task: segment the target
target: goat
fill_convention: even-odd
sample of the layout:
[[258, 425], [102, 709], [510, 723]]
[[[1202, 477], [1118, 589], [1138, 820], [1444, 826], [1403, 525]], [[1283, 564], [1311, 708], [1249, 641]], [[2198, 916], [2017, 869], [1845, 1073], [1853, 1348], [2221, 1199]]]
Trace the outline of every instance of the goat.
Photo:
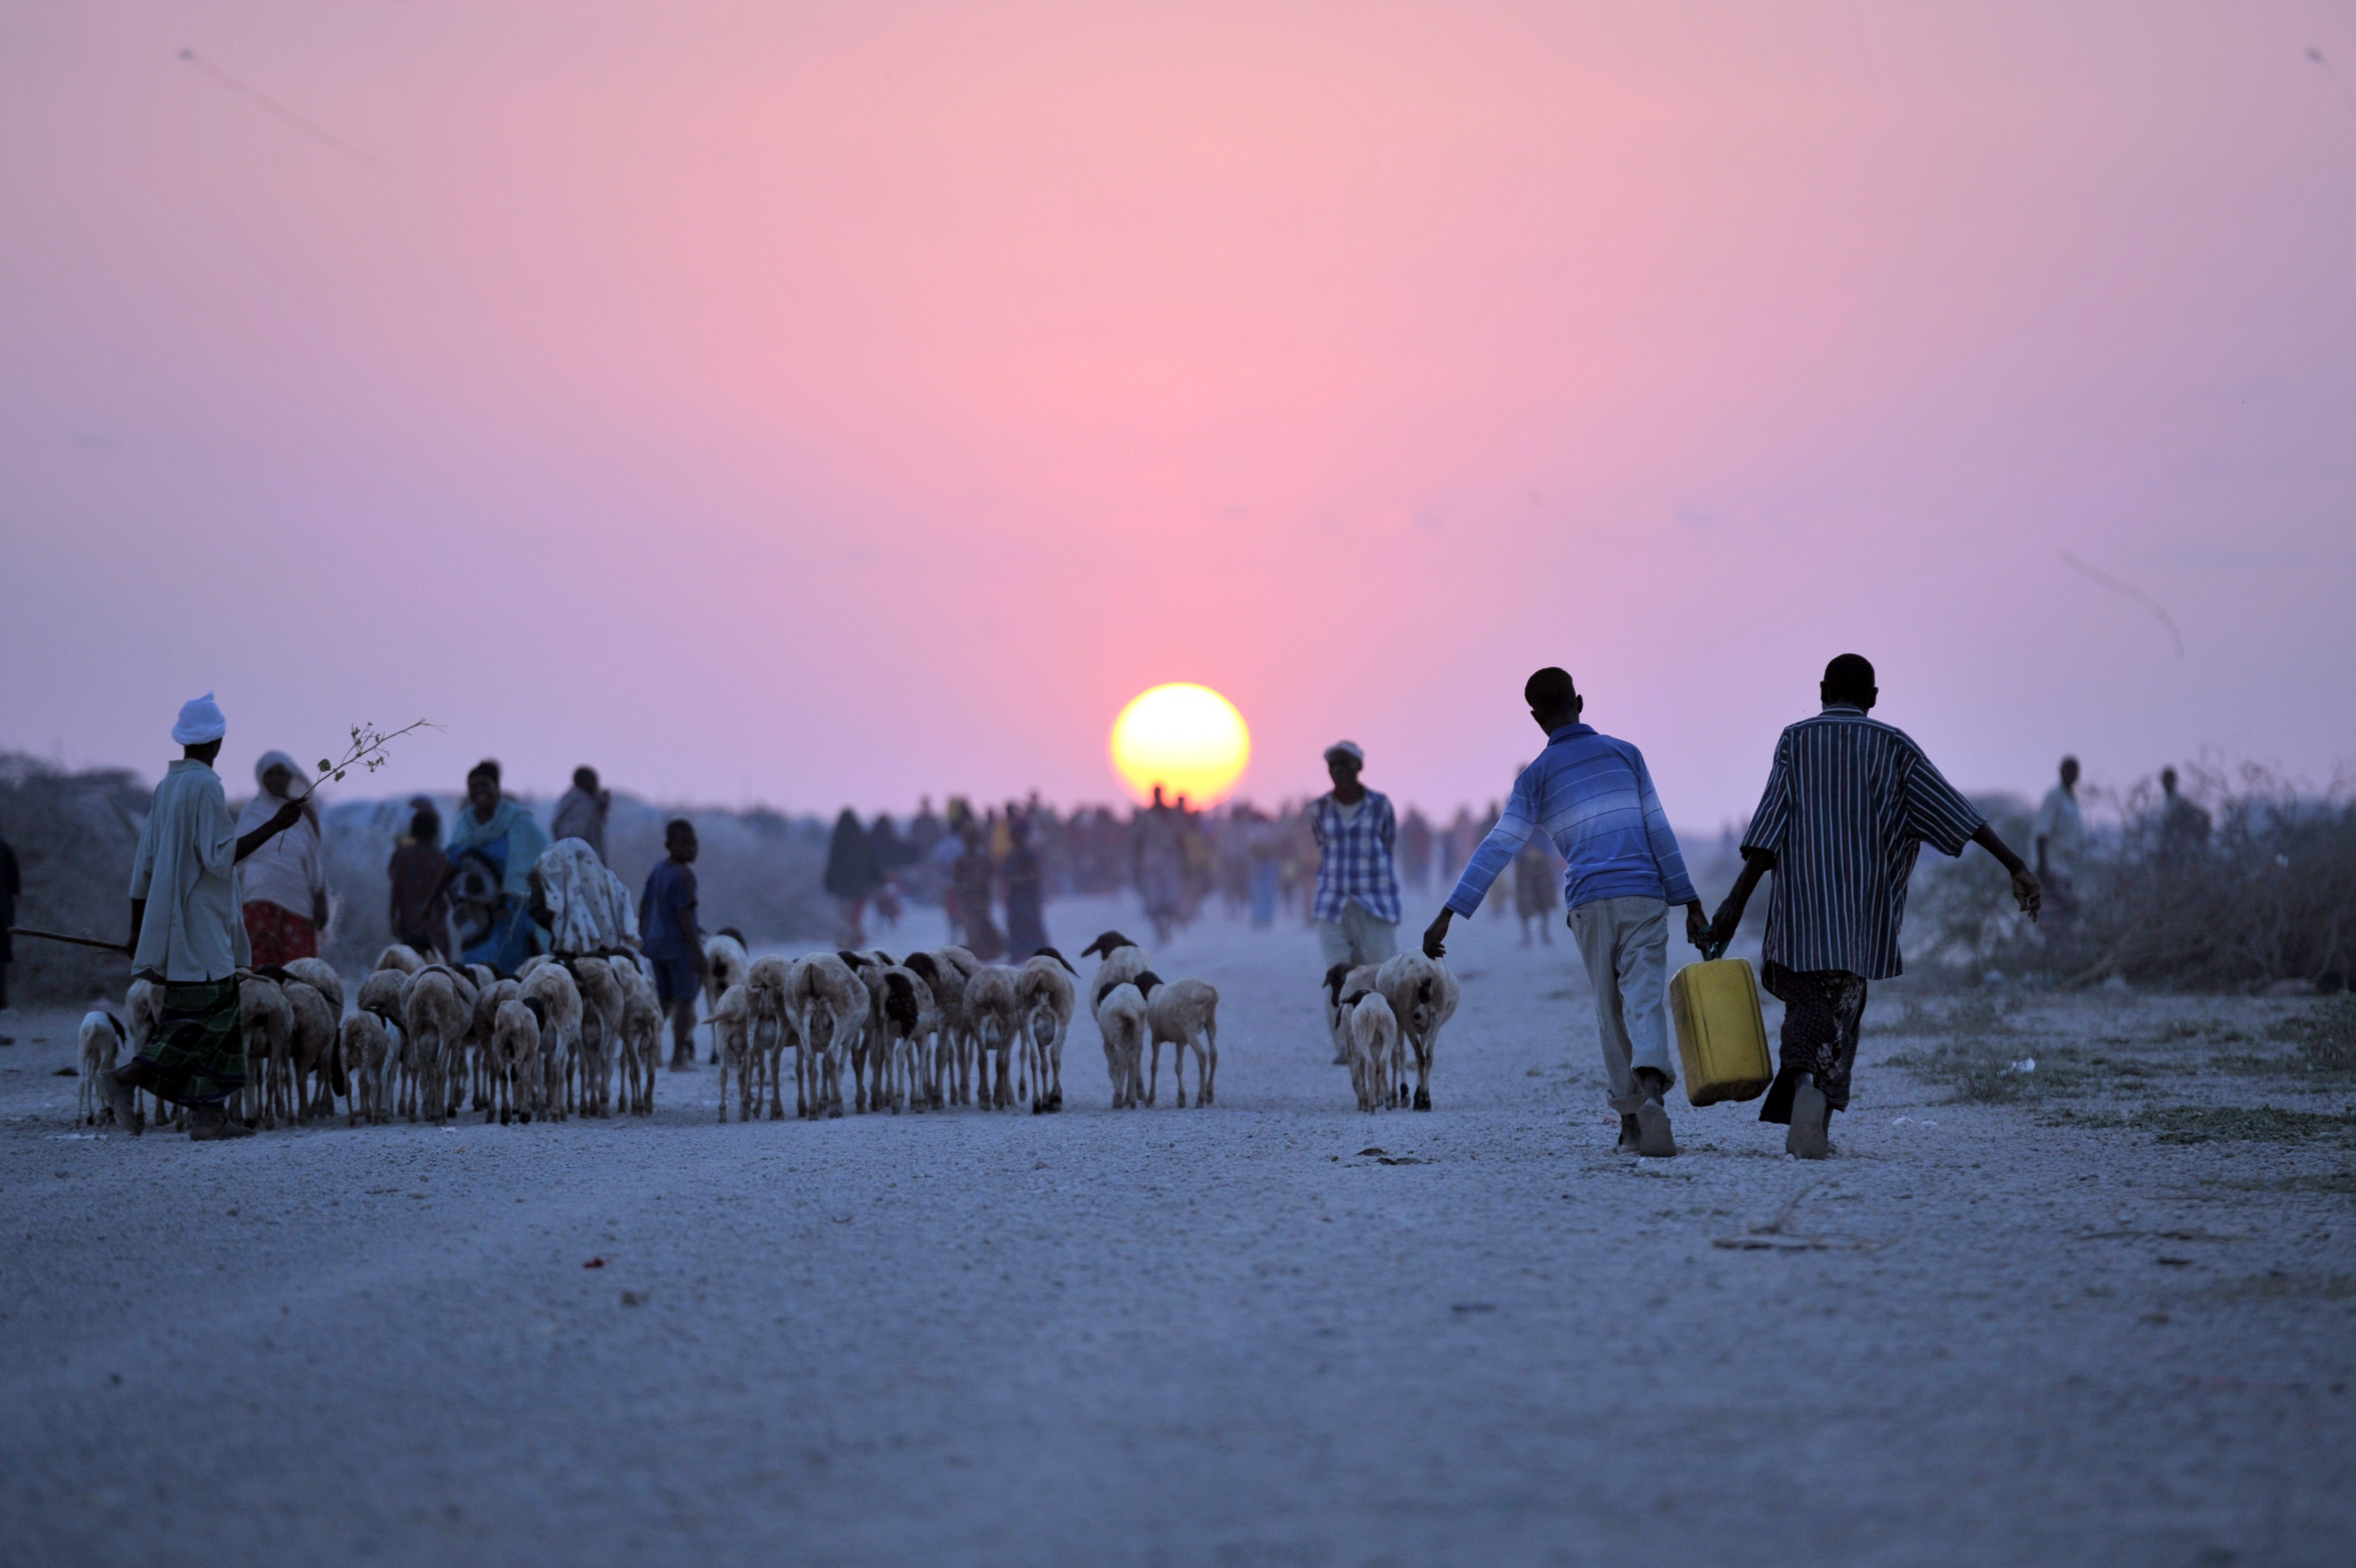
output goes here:
[[720, 1067], [718, 1122], [725, 1123], [730, 1076], [734, 1073], [739, 1083], [740, 1120], [754, 1120], [753, 1063], [749, 1031], [751, 1005], [749, 988], [740, 983], [729, 986], [710, 1013], [709, 1019], [713, 1034], [713, 1048]]
[[540, 1044], [540, 1063], [545, 1095], [545, 1113], [550, 1120], [563, 1121], [573, 1110], [576, 1057], [580, 1049], [584, 1018], [582, 993], [569, 971], [554, 962], [535, 969], [521, 980], [523, 1000], [540, 1000], [543, 1010]]
[[[703, 947], [708, 967], [701, 982], [707, 1015], [717, 1009], [719, 999], [730, 986], [746, 983], [750, 965], [743, 935], [732, 928], [704, 937]], [[719, 1060], [715, 1041], [712, 1060]]]
[[[402, 994], [408, 973], [396, 969], [374, 971], [361, 983], [356, 1002], [357, 1013], [375, 1015], [386, 1028], [387, 1053], [376, 1071], [377, 1080], [373, 1089], [376, 1121], [387, 1120], [393, 1110], [392, 1097], [402, 1090], [402, 1063], [407, 1054]], [[346, 1075], [352, 1071], [348, 1050], [346, 1054]]]
[[343, 979], [334, 967], [324, 960], [314, 957], [290, 959], [283, 967], [288, 975], [312, 986], [320, 993], [333, 1015], [339, 1021], [344, 1013], [346, 997]]
[[[1445, 964], [1412, 949], [1385, 961], [1376, 973], [1374, 987], [1383, 993], [1398, 1022], [1401, 1043], [1414, 1055], [1417, 1081], [1412, 1103], [1419, 1112], [1430, 1110], [1430, 1078], [1440, 1027], [1452, 1016], [1461, 997], [1461, 986]], [[1404, 1059], [1398, 1059], [1398, 1089], [1404, 1094]]]
[[1151, 1058], [1146, 1074], [1144, 1101], [1150, 1106], [1155, 1103], [1160, 1050], [1165, 1042], [1173, 1047], [1173, 1076], [1177, 1108], [1186, 1108], [1183, 1070], [1188, 1050], [1194, 1051], [1197, 1064], [1198, 1106], [1206, 1108], [1213, 1103], [1217, 1059], [1216, 1040], [1217, 990], [1199, 978], [1163, 983], [1149, 972], [1135, 983], [1147, 1000]]
[[1103, 1042], [1112, 1090], [1111, 1109], [1134, 1108], [1141, 1095], [1141, 1058], [1148, 1026], [1148, 1004], [1138, 984], [1124, 981], [1112, 986], [1097, 1004], [1095, 1015]]
[[387, 1095], [389, 1073], [397, 1055], [398, 1026], [378, 1012], [365, 1009], [356, 1011], [342, 1020], [338, 1043], [344, 1073], [349, 1087], [349, 1124], [356, 1126], [364, 1119], [373, 1125], [389, 1120]]
[[1391, 1071], [1400, 1046], [1398, 1024], [1386, 997], [1377, 990], [1357, 991], [1343, 999], [1347, 1023], [1352, 1082], [1360, 1112], [1373, 1112], [1391, 1104]]
[[1033, 1113], [1057, 1112], [1062, 1106], [1061, 1054], [1076, 1005], [1076, 972], [1055, 948], [1044, 947], [1021, 967], [1016, 979], [1016, 1004], [1025, 1037], [1025, 1062], [1030, 1075], [1029, 1096]]
[[97, 1080], [99, 1073], [112, 1071], [116, 1067], [120, 1049], [129, 1039], [129, 1029], [110, 1011], [96, 1008], [85, 1014], [80, 1025], [80, 1059], [77, 1106], [77, 1117], [81, 1125], [95, 1125], [112, 1114]]
[[864, 983], [837, 953], [819, 953], [796, 961], [789, 975], [788, 1004], [802, 1048], [798, 1053], [798, 1116], [839, 1118], [842, 1115], [841, 1072], [853, 1037], [863, 1029], [869, 1008], [869, 995]]

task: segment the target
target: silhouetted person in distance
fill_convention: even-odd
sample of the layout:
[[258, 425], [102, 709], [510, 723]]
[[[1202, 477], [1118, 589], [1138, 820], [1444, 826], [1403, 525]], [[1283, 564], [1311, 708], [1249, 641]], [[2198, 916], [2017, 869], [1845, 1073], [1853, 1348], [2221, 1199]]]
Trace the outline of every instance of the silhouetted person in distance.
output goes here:
[[693, 825], [683, 818], [668, 822], [665, 836], [667, 857], [649, 873], [638, 910], [642, 950], [654, 966], [658, 1000], [672, 1024], [673, 1041], [670, 1070], [686, 1071], [694, 1069], [692, 1033], [695, 1026], [695, 1000], [708, 968], [698, 912], [698, 885], [691, 866], [701, 850]]
[[1355, 742], [1344, 740], [1326, 748], [1323, 757], [1333, 789], [1310, 802], [1305, 812], [1320, 858], [1312, 911], [1326, 973], [1338, 964], [1353, 967], [1379, 962], [1395, 955], [1401, 903], [1395, 858], [1398, 827], [1391, 800], [1363, 784], [1364, 751]]
[[2059, 764], [2059, 782], [2047, 792], [2040, 806], [2032, 828], [2032, 864], [2048, 908], [2058, 922], [2066, 922], [2075, 908], [2074, 881], [2083, 846], [2084, 831], [2074, 792], [2081, 768], [2076, 757], [2065, 756]]
[[2206, 851], [2212, 830], [2212, 820], [2206, 811], [2179, 792], [2179, 774], [2173, 767], [2166, 767], [2158, 776], [2163, 793], [2159, 829], [2159, 853], [2165, 861], [2179, 864], [2190, 861]]
[[449, 954], [447, 887], [454, 873], [440, 845], [441, 822], [429, 798], [414, 799], [408, 833], [398, 842], [387, 866], [390, 886], [389, 917], [393, 939], [432, 960], [446, 960]]
[[601, 862], [606, 859], [605, 832], [611, 804], [611, 790], [602, 789], [596, 769], [584, 766], [573, 771], [572, 788], [560, 799], [552, 815], [550, 834], [551, 839], [578, 838], [588, 843]]
[[1922, 843], [1952, 857], [1976, 842], [2005, 866], [2021, 911], [2035, 918], [2042, 895], [2035, 875], [1901, 730], [1868, 717], [1879, 696], [1873, 666], [1858, 654], [1831, 660], [1820, 682], [1821, 714], [1788, 726], [1778, 740], [1766, 789], [1740, 846], [1744, 868], [1706, 936], [1720, 947], [1731, 940], [1753, 888], [1772, 870], [1775, 876], [1762, 950], [1764, 986], [1785, 1003], [1780, 1069], [1762, 1104], [1761, 1121], [1788, 1124], [1786, 1152], [1807, 1160], [1827, 1157], [1830, 1115], [1846, 1107], [1869, 983], [1901, 973], [1899, 937], [1908, 882]]
[[1639, 748], [1581, 722], [1584, 703], [1568, 671], [1552, 666], [1533, 673], [1523, 691], [1531, 716], [1548, 738], [1546, 749], [1516, 776], [1512, 795], [1422, 939], [1425, 954], [1440, 959], [1452, 917], [1470, 918], [1524, 843], [1544, 832], [1565, 860], [1569, 918], [1592, 991], [1609, 1104], [1621, 1117], [1618, 1153], [1666, 1158], [1677, 1153], [1664, 1100], [1676, 1075], [1668, 1043], [1665, 992], [1669, 906], [1684, 906], [1687, 940], [1697, 940], [1705, 924], [1699, 900]]
[[873, 839], [851, 809], [846, 807], [839, 815], [832, 832], [823, 878], [824, 889], [836, 900], [839, 920], [837, 946], [855, 950], [865, 945], [863, 920], [866, 902], [884, 882], [884, 869]]

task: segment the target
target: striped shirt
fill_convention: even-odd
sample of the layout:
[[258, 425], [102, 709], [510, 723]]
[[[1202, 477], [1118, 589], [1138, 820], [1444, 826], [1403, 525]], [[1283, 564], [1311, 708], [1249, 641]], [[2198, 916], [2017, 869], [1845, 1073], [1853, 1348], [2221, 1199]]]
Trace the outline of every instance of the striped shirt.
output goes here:
[[1497, 824], [1478, 846], [1445, 907], [1467, 918], [1478, 908], [1493, 882], [1534, 831], [1544, 830], [1567, 863], [1564, 897], [1568, 908], [1614, 897], [1644, 897], [1683, 905], [1698, 899], [1638, 747], [1577, 723], [1550, 733], [1546, 750], [1521, 773]]
[[1312, 801], [1306, 811], [1321, 856], [1313, 918], [1332, 922], [1341, 919], [1348, 903], [1356, 901], [1378, 920], [1396, 925], [1401, 918], [1399, 891], [1393, 858], [1398, 828], [1392, 806], [1387, 796], [1370, 790], [1355, 809], [1338, 805], [1331, 792]]
[[1874, 981], [1902, 972], [1899, 939], [1909, 880], [1922, 843], [1957, 856], [1985, 822], [1901, 729], [1871, 719], [1852, 704], [1832, 704], [1818, 716], [1787, 726], [1778, 742], [1769, 782], [1740, 848], [1768, 852], [1776, 857], [1762, 959], [1794, 971], [1844, 971]]

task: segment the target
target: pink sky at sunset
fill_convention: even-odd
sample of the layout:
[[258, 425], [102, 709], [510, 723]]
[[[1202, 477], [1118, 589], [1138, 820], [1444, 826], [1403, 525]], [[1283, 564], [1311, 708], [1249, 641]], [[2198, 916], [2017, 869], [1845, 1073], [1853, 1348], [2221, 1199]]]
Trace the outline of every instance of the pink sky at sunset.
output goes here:
[[[453, 789], [481, 754], [542, 792], [590, 760], [619, 789], [664, 800], [905, 811], [921, 792], [1115, 800], [1105, 732], [1130, 696], [1170, 680], [1223, 691], [1253, 726], [1252, 797], [1314, 791], [1325, 742], [1359, 739], [1374, 786], [1442, 812], [1498, 796], [1539, 743], [1517, 696], [1537, 664], [1570, 667], [1599, 725], [1644, 746], [1673, 820], [1708, 827], [1749, 811], [1779, 727], [1810, 711], [1824, 660], [1854, 648], [1880, 666], [1884, 706], [1965, 789], [2040, 791], [2065, 748], [2114, 785], [2214, 746], [2322, 781], [2356, 755], [2356, 5], [1065, 5], [78, 4], [31, 2], [0, 16], [0, 746], [157, 772], [178, 702], [219, 690], [233, 782], [265, 746], [320, 755], [357, 719], [443, 723], [358, 790]], [[2064, 550], [2151, 596], [2182, 628], [2182, 660], [2152, 613], [2063, 566]], [[332, 142], [230, 88], [206, 64], [297, 113]]]

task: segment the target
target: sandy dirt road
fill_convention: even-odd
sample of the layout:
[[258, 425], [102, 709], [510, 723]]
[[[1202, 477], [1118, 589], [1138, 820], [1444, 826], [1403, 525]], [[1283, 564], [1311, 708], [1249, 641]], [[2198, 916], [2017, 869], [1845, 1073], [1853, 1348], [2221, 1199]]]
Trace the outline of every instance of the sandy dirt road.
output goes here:
[[[1203, 974], [1225, 993], [1217, 1107], [1110, 1113], [1094, 1032], [1076, 1026], [1063, 1116], [972, 1113], [714, 1126], [712, 1073], [665, 1076], [652, 1120], [522, 1127], [316, 1127], [217, 1146], [74, 1128], [70, 1014], [9, 1015], [19, 1042], [0, 1064], [0, 1563], [282, 1563], [1358, 1564], [1703, 1563], [2345, 1564], [2356, 1556], [2356, 1227], [2346, 1138], [2168, 1144], [2113, 1114], [2155, 1091], [2136, 1079], [2072, 1114], [1951, 1104], [1900, 1070], [1868, 1065], [1835, 1162], [1802, 1168], [1746, 1105], [1679, 1112], [1683, 1156], [1642, 1164], [1610, 1154], [1584, 984], [1569, 945], [1526, 950], [1484, 915], [1451, 944], [1467, 1003], [1443, 1043], [1433, 1114], [1358, 1115], [1318, 1038], [1312, 938], [1204, 921], [1156, 956], [1164, 974]], [[2096, 997], [2052, 1010], [2037, 1027], [2136, 1047], [2188, 1009], [2260, 1005]], [[2192, 1061], [2162, 1091], [2344, 1112], [2338, 1100], [2210, 1075]], [[1066, 903], [1050, 915], [1074, 949], [1114, 910]], [[1869, 1062], [1901, 1044], [1869, 1025]]]

